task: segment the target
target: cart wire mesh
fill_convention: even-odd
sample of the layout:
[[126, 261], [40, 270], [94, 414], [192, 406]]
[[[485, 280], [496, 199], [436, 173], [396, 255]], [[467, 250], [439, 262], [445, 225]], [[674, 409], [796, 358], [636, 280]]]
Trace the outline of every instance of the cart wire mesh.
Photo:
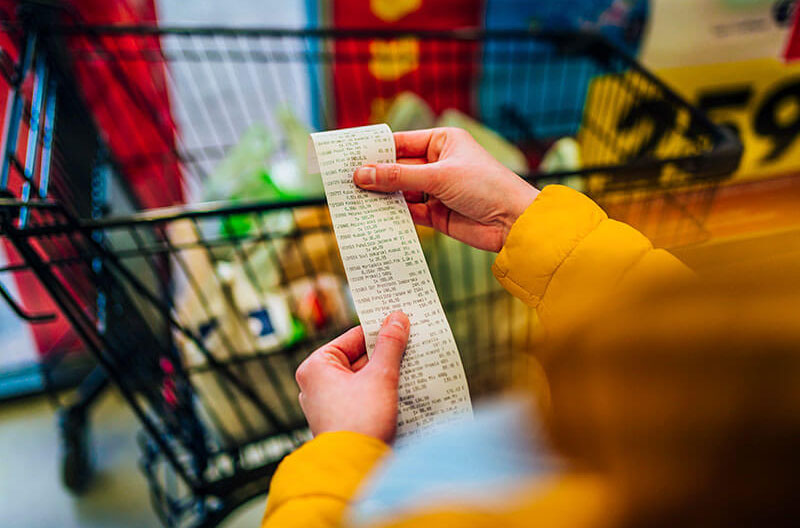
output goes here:
[[[533, 168], [557, 138], [574, 135], [582, 146], [582, 168], [545, 174], [533, 169], [523, 176], [533, 183], [566, 183], [589, 193], [618, 218], [628, 220], [652, 236], [682, 243], [703, 237], [703, 222], [717, 185], [735, 169], [740, 152], [738, 144], [619, 50], [590, 33], [402, 32], [201, 28], [55, 26], [35, 18], [23, 26], [6, 28], [21, 42], [22, 58], [7, 78], [10, 89], [0, 203], [2, 234], [14, 257], [1, 273], [31, 274], [42, 284], [142, 422], [143, 469], [149, 480], [155, 509], [166, 525], [214, 525], [239, 504], [267, 489], [271, 473], [281, 458], [308, 438], [294, 383], [294, 369], [314, 348], [357, 323], [323, 197], [301, 190], [268, 199], [181, 205], [185, 196], [194, 202], [220, 183], [219, 172], [252, 129], [269, 138], [272, 168], [297, 177], [305, 166], [296, 139], [312, 130], [359, 125], [384, 115], [393, 98], [405, 91], [426, 94], [435, 113], [454, 108], [472, 114], [520, 148]], [[538, 337], [535, 313], [500, 289], [490, 276], [492, 256], [423, 229], [419, 236], [460, 350], [473, 397], [494, 393], [509, 383], [515, 352], [530, 349]], [[75, 189], [90, 188], [97, 179], [104, 189], [125, 188], [135, 207], [163, 198], [175, 206], [108, 217]], [[168, 93], [171, 112], [153, 112], [157, 93]], [[383, 82], [369, 81], [363, 68], [390, 71]], [[411, 64], [417, 67], [405, 75], [392, 75]]]
[[[153, 116], [153, 120], [173, 119], [181, 133], [158, 141], [131, 128], [131, 123], [117, 122], [141, 148], [131, 149], [135, 154], [116, 160], [124, 168], [157, 167], [178, 158], [187, 186], [202, 185], [250, 127], [264, 125], [271, 136], [288, 143], [285, 112], [289, 110], [312, 130], [359, 125], [387, 117], [387, 109], [402, 92], [425, 94], [434, 113], [455, 109], [480, 114], [481, 122], [521, 147], [529, 162], [526, 176], [533, 184], [570, 183], [591, 195], [617, 217], [636, 226], [661, 245], [673, 246], [702, 240], [707, 234], [702, 226], [717, 185], [738, 165], [740, 145], [617, 48], [595, 35], [569, 32], [456, 32], [316, 31], [98, 27], [78, 29], [71, 58], [76, 68], [91, 71], [98, 64], [153, 64], [162, 65], [174, 116]], [[545, 174], [534, 168], [556, 139], [574, 135], [580, 142], [582, 166]], [[128, 84], [128, 100], [99, 99], [108, 114], [121, 104], [148, 106], [147, 96]], [[123, 84], [131, 70], [121, 67], [114, 75]], [[364, 69], [383, 72], [381, 82], [363, 73]], [[420, 42], [416, 47], [401, 45], [409, 39]]]

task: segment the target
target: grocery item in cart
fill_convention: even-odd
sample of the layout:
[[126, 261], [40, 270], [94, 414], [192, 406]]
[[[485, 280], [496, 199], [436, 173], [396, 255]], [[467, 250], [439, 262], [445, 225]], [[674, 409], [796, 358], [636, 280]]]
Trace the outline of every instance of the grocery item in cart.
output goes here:
[[269, 173], [269, 163], [275, 148], [268, 130], [262, 124], [253, 124], [240, 138], [237, 144], [229, 150], [210, 176], [204, 183], [201, 195], [203, 201], [239, 200], [248, 199], [273, 200], [281, 196], [281, 191], [273, 183]]
[[181, 248], [180, 265], [175, 265], [176, 311], [180, 322], [201, 340], [201, 346], [175, 331], [175, 340], [197, 390], [204, 395], [204, 408], [210, 413], [213, 437], [223, 440], [216, 434], [222, 431], [236, 441], [248, 440], [258, 431], [270, 430], [268, 419], [245, 395], [221, 385], [217, 375], [209, 368], [208, 353], [217, 361], [234, 364], [234, 371], [248, 381], [269, 408], [278, 410], [279, 418], [288, 422], [295, 418], [287, 414], [293, 407], [277, 399], [296, 390], [291, 367], [267, 365], [286, 360], [275, 353], [315, 335], [319, 330], [327, 328], [345, 328], [353, 324], [356, 318], [339, 260], [331, 257], [332, 241], [328, 216], [318, 207], [297, 210], [294, 214], [288, 212], [293, 228], [270, 226], [273, 238], [267, 240], [255, 236], [241, 242], [240, 250], [212, 251], [202, 244], [203, 230], [188, 220], [174, 221], [168, 230], [171, 246]]
[[444, 127], [457, 127], [467, 130], [482, 147], [505, 166], [517, 174], [527, 174], [529, 170], [527, 159], [522, 151], [496, 132], [457, 109], [447, 109], [438, 117], [437, 126]]
[[[581, 151], [580, 143], [575, 139], [568, 136], [559, 139], [552, 144], [544, 154], [538, 168], [540, 173], [544, 174], [553, 173], [573, 173], [580, 170], [582, 166]], [[555, 178], [550, 182], [546, 177], [539, 179], [540, 187], [550, 183], [560, 183], [570, 187], [580, 192], [586, 192], [586, 179], [580, 175], [573, 174], [565, 177]]]
[[278, 150], [273, 158], [271, 168], [273, 182], [281, 191], [284, 196], [290, 196], [295, 198], [314, 197], [320, 197], [325, 194], [320, 180], [308, 173], [308, 137], [312, 131], [305, 125], [291, 108], [285, 106], [278, 109], [277, 116], [283, 132], [286, 148]]
[[568, 136], [559, 139], [553, 143], [543, 156], [538, 171], [547, 173], [560, 172], [573, 172], [581, 169], [581, 165], [580, 144], [573, 138]]
[[457, 109], [451, 108], [445, 109], [437, 119], [434, 112], [428, 103], [416, 94], [407, 90], [395, 97], [385, 116], [385, 121], [394, 131], [404, 131], [431, 128], [435, 126], [461, 128], [469, 131], [478, 143], [503, 164], [513, 171], [519, 174], [527, 174], [529, 170], [528, 162], [524, 154], [520, 149], [498, 134], [478, 121]]
[[[291, 409], [280, 400], [281, 394], [289, 394], [296, 398], [293, 369], [285, 364], [278, 368], [272, 363], [286, 361], [284, 357], [273, 354], [306, 338], [317, 329], [332, 325], [342, 328], [353, 323], [354, 313], [343, 278], [328, 274], [297, 279], [286, 287], [278, 287], [264, 292], [257, 289], [241, 268], [229, 265], [219, 274], [228, 280], [218, 291], [211, 288], [213, 299], [208, 310], [197, 311], [197, 304], [185, 304], [181, 315], [191, 329], [200, 336], [204, 347], [217, 361], [233, 363], [235, 372], [247, 379], [268, 408], [275, 409], [281, 421], [291, 422], [294, 417], [287, 415]], [[238, 441], [251, 439], [250, 429], [257, 431], [269, 430], [268, 418], [242, 394], [229, 390], [226, 395], [208, 365], [204, 352], [192, 341], [176, 336], [193, 384], [198, 391], [205, 395], [204, 406], [215, 418], [210, 429], [216, 438], [222, 432]]]
[[405, 91], [395, 97], [385, 116], [384, 120], [390, 127], [393, 131], [405, 131], [432, 128], [435, 124], [435, 115], [433, 111], [426, 101], [413, 92]]

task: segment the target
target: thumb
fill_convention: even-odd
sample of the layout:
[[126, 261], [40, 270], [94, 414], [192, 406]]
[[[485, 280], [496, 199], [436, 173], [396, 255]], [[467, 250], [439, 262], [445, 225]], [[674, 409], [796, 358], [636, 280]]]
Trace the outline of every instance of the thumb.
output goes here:
[[408, 317], [402, 311], [396, 311], [388, 316], [380, 329], [372, 356], [365, 369], [368, 369], [395, 377], [399, 375], [399, 367], [408, 341], [410, 324]]
[[392, 192], [401, 190], [408, 191], [417, 191], [435, 194], [435, 190], [439, 168], [436, 163], [418, 164], [405, 164], [395, 163], [393, 164], [384, 164], [366, 165], [357, 169], [354, 175], [354, 181], [360, 187], [367, 190], [386, 192]]

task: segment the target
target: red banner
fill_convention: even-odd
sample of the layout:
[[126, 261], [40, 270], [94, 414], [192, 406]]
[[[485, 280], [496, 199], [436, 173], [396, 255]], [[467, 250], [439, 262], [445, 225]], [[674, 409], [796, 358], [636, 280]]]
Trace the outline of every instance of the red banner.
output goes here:
[[[71, 38], [68, 43], [74, 60], [73, 74], [92, 115], [138, 204], [145, 208], [172, 205], [183, 201], [181, 175], [175, 151], [176, 127], [171, 115], [164, 62], [161, 58], [158, 37], [98, 36], [88, 33]], [[77, 21], [71, 16], [64, 18], [65, 23], [79, 21], [90, 24], [139, 24], [157, 22], [154, 0], [72, 0], [73, 13], [79, 14]], [[64, 316], [60, 316], [53, 322], [31, 326], [40, 355], [46, 355], [52, 351], [67, 352], [83, 347]], [[59, 313], [47, 292], [31, 272], [17, 272], [14, 277], [23, 307], [31, 313]], [[18, 36], [0, 32], [0, 45], [14, 63], [19, 59]], [[87, 277], [76, 274], [68, 283], [77, 290], [92, 291], [94, 287]], [[24, 164], [28, 128], [24, 125], [20, 128], [17, 156]], [[4, 19], [12, 21], [16, 10], [16, 1], [0, 1]], [[20, 263], [21, 259], [8, 243], [4, 242], [7, 263]], [[92, 189], [72, 189], [69, 182], [53, 182], [53, 186], [74, 193], [90, 193]], [[22, 179], [13, 176], [9, 182], [9, 189], [18, 197]], [[0, 90], [0, 110], [6, 113], [8, 90]], [[31, 83], [29, 79], [21, 89], [27, 101], [31, 99]], [[68, 242], [61, 246], [54, 240], [49, 252], [55, 252], [56, 247], [69, 248]]]

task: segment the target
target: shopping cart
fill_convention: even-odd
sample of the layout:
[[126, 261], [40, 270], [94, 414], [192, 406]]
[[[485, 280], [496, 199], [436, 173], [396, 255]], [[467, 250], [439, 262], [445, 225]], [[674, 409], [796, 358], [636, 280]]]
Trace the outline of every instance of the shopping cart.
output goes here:
[[[133, 169], [178, 161], [186, 188], [204, 188], [248, 128], [262, 122], [276, 139], [275, 157], [287, 157], [295, 144], [275, 117], [287, 107], [321, 130], [366, 121], [357, 94], [373, 93], [387, 100], [406, 81], [411, 90], [432, 95], [439, 105], [475, 106], [478, 83], [511, 75], [527, 89], [509, 99], [490, 87], [481, 88], [482, 121], [520, 146], [532, 167], [557, 138], [571, 133], [582, 139], [582, 169], [524, 175], [533, 183], [563, 182], [580, 187], [621, 217], [656, 235], [682, 242], [703, 236], [703, 222], [716, 187], [736, 168], [742, 150], [737, 142], [626, 55], [597, 36], [581, 33], [447, 31], [410, 32], [204, 28], [90, 27], [34, 15], [17, 28], [28, 50], [9, 78], [13, 97], [22, 101], [6, 122], [0, 228], [21, 259], [1, 271], [32, 274], [42, 283], [141, 422], [142, 467], [151, 487], [154, 508], [167, 526], [213, 526], [246, 500], [268, 490], [270, 476], [282, 458], [310, 437], [297, 402], [294, 370], [309, 352], [356, 322], [323, 197], [290, 197], [269, 201], [183, 205], [106, 218], [91, 214], [72, 186], [102, 166], [112, 180]], [[499, 288], [489, 274], [492, 256], [423, 230], [423, 247], [462, 354], [473, 397], [490, 394], [508, 384], [515, 351], [531, 348], [536, 339], [535, 315]], [[127, 157], [108, 148], [73, 77], [75, 71], [99, 62], [163, 64], [178, 125], [175, 148]], [[408, 78], [370, 84], [366, 77], [346, 73], [369, 62], [424, 65]], [[408, 47], [390, 46], [376, 55], [370, 41], [418, 41], [414, 57], [403, 57]], [[43, 100], [27, 83], [45, 71], [53, 86]], [[125, 101], [107, 101], [111, 104], [148, 105], [140, 92], [127, 85]], [[44, 131], [19, 146], [21, 128]], [[466, 85], [472, 95], [457, 101], [450, 92]], [[124, 70], [106, 82], [126, 83]], [[147, 141], [131, 129], [131, 141]]]

